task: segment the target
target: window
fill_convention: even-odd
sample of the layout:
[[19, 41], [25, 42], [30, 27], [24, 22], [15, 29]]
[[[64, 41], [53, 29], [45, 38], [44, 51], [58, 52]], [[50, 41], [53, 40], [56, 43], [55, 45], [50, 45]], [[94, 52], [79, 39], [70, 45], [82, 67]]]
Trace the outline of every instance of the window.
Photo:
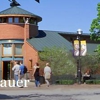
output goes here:
[[37, 21], [35, 20], [34, 19], [34, 24], [37, 25]]
[[31, 18], [30, 21], [31, 24], [34, 24], [34, 19]]
[[20, 17], [19, 22], [20, 23], [24, 23], [24, 21], [22, 17]]
[[15, 44], [15, 55], [22, 55], [22, 44]]
[[3, 44], [3, 54], [4, 56], [8, 55], [12, 55], [12, 44]]
[[3, 23], [7, 23], [7, 18], [3, 18]]
[[33, 18], [32, 17], [29, 21], [31, 25], [32, 24], [37, 25], [37, 20]]
[[0, 18], [0, 23], [2, 23], [2, 18]]
[[8, 23], [13, 23], [13, 18], [8, 18]]
[[14, 18], [14, 23], [19, 23], [19, 18]]

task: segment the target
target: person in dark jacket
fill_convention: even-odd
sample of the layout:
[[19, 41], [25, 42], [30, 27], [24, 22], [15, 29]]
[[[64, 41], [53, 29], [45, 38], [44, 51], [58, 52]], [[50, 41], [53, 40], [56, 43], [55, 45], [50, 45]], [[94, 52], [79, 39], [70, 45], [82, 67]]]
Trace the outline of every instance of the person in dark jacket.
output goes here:
[[36, 63], [35, 66], [35, 68], [33, 73], [35, 81], [35, 83], [36, 87], [40, 87], [40, 76], [39, 72], [40, 68], [38, 63]]

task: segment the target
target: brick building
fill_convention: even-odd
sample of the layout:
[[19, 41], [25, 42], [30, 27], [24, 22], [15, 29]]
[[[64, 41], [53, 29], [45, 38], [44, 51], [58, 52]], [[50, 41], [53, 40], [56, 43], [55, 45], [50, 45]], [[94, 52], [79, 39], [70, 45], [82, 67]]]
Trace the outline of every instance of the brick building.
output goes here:
[[[43, 20], [42, 19], [41, 17], [23, 9], [16, 6], [14, 6], [0, 12], [0, 79], [11, 79], [13, 78], [13, 74], [12, 70], [13, 64], [12, 62], [17, 60], [18, 61], [23, 61], [23, 62], [28, 68], [30, 75], [31, 77], [32, 70], [32, 66], [36, 63], [34, 62], [38, 62], [39, 57], [38, 56], [38, 52], [43, 50], [42, 49], [45, 47], [60, 46], [64, 45], [65, 46], [70, 50], [73, 50], [73, 41], [76, 37], [76, 33], [66, 32], [52, 31], [42, 30], [38, 30], [38, 23]], [[93, 43], [89, 38], [90, 37], [89, 34], [87, 34], [83, 33], [82, 38], [88, 41], [88, 50], [89, 52], [91, 51], [92, 53], [95, 47], [96, 49], [97, 43]]]
[[38, 59], [37, 52], [26, 40], [36, 36], [38, 33], [38, 21], [39, 23], [42, 19], [42, 18], [27, 11], [16, 6], [12, 7], [11, 7], [5, 10], [0, 12], [0, 74], [1, 78], [6, 79], [13, 77], [12, 68], [13, 64], [10, 62], [18, 60], [16, 61], [22, 60], [27, 67], [28, 65], [28, 70], [30, 70], [32, 66], [33, 62], [32, 61], [34, 58], [34, 62], [37, 62]]

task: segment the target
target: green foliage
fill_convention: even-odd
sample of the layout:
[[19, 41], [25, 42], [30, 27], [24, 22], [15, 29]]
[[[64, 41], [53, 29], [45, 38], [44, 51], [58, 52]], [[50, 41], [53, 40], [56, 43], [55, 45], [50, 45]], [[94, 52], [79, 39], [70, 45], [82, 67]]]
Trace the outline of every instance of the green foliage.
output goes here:
[[86, 84], [100, 84], [100, 80], [96, 80], [98, 79], [94, 80], [86, 80]]
[[100, 59], [100, 45], [98, 45], [96, 50], [95, 51], [96, 53], [99, 57]]
[[95, 80], [95, 84], [100, 84], [100, 80]]
[[95, 84], [95, 80], [86, 80], [86, 84]]
[[86, 71], [88, 69], [90, 69], [94, 75], [96, 72], [97, 72], [100, 65], [99, 56], [97, 55], [87, 55], [83, 57], [82, 56], [81, 61], [82, 70], [83, 72]]
[[75, 74], [76, 70], [75, 60], [72, 56], [71, 52], [67, 51], [66, 48], [62, 47], [63, 48], [57, 47], [53, 47], [51, 48], [45, 48], [44, 47], [43, 52], [39, 52], [39, 56], [42, 61], [44, 61], [49, 62], [52, 69], [53, 75], [57, 75], [68, 74]]
[[65, 85], [70, 85], [74, 84], [74, 80], [56, 80], [56, 84]]
[[[90, 33], [90, 38], [95, 41], [99, 41], [100, 39], [100, 3], [98, 3], [97, 8], [98, 13], [97, 14], [97, 18], [93, 19], [90, 29], [91, 35]], [[100, 58], [100, 45], [98, 45], [96, 51], [95, 49], [96, 54], [97, 55], [95, 55], [91, 58], [89, 59], [92, 59], [91, 65], [92, 63], [93, 65], [92, 64], [93, 68], [93, 69], [95, 72], [100, 65], [100, 60], [99, 62]], [[93, 64], [93, 63], [94, 63], [95, 64]]]
[[98, 3], [97, 7], [98, 15], [97, 13], [97, 18], [93, 19], [90, 29], [91, 35], [90, 33], [90, 38], [93, 40], [97, 41], [100, 40], [100, 3]]

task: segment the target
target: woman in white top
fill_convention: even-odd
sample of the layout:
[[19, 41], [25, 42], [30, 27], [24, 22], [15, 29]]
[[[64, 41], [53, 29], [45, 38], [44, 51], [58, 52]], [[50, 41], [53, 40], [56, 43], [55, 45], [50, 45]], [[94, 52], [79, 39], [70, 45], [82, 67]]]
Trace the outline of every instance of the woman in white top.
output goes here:
[[50, 84], [49, 82], [51, 75], [51, 68], [49, 67], [49, 63], [46, 63], [46, 65], [44, 69], [44, 72], [45, 80], [46, 81], [48, 88]]

